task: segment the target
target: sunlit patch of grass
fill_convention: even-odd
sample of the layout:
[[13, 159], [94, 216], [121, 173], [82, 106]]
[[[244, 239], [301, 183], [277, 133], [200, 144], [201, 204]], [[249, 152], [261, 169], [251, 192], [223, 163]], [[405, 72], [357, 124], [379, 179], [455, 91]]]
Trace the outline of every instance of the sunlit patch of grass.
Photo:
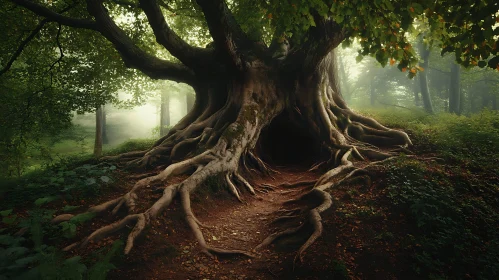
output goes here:
[[105, 155], [117, 155], [123, 153], [134, 151], [146, 150], [152, 147], [152, 146], [157, 139], [132, 139], [134, 140], [129, 140], [119, 145], [118, 146], [107, 151], [105, 151]]
[[431, 150], [439, 153], [448, 159], [458, 162], [470, 167], [479, 169], [488, 168], [499, 165], [499, 159], [497, 156], [499, 153], [499, 112], [495, 111], [485, 110], [479, 113], [468, 116], [459, 116], [447, 113], [442, 113], [433, 115], [429, 115], [421, 111], [412, 111], [400, 109], [371, 109], [362, 111], [363, 114], [373, 117], [386, 126], [405, 130], [410, 134], [416, 147], [424, 151]]

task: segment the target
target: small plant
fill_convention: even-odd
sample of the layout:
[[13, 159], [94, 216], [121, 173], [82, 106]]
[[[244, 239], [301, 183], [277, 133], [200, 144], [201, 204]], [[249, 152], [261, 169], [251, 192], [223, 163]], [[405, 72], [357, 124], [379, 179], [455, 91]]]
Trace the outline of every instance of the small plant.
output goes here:
[[331, 279], [336, 279], [343, 280], [350, 279], [349, 274], [348, 276], [348, 271], [344, 262], [340, 260], [333, 260], [331, 263], [330, 268], [331, 266]]

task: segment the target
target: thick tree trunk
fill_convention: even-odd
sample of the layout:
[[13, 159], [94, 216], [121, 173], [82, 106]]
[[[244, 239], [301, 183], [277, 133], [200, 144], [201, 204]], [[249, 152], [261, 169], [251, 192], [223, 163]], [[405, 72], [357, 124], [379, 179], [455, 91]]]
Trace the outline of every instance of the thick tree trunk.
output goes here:
[[99, 157], [102, 155], [103, 137], [103, 133], [102, 135], [103, 129], [103, 113], [102, 106], [98, 106], [96, 110], [96, 122], [95, 137], [94, 152], [94, 156]]
[[420, 54], [423, 61], [418, 64], [427, 71], [419, 72], [419, 78], [421, 94], [425, 111], [433, 115], [434, 111], [429, 90], [428, 82], [427, 77], [427, 72], [429, 69], [429, 62], [430, 50], [420, 41], [419, 46]]
[[160, 121], [160, 135], [161, 137], [165, 136], [168, 132], [170, 128], [170, 98], [169, 93], [166, 88], [162, 90], [161, 96], [161, 100]]
[[[325, 190], [333, 186], [337, 176], [350, 172], [346, 177], [350, 177], [359, 171], [350, 160], [350, 156], [360, 160], [366, 157], [377, 160], [390, 157], [395, 154], [374, 147], [396, 147], [412, 144], [406, 133], [387, 128], [372, 119], [360, 115], [349, 109], [340, 95], [334, 62], [334, 54], [330, 53], [311, 74], [255, 60], [245, 69], [219, 79], [212, 77], [202, 80], [195, 87], [196, 99], [192, 110], [148, 151], [141, 151], [120, 155], [115, 160], [127, 162], [130, 167], [153, 167], [164, 164], [169, 166], [158, 174], [138, 181], [130, 191], [122, 196], [91, 208], [88, 212], [97, 213], [112, 210], [113, 215], [123, 208], [127, 208], [130, 214], [118, 222], [100, 228], [82, 241], [82, 245], [101, 239], [130, 224], [135, 224], [128, 238], [125, 253], [130, 251], [136, 238], [153, 219], [178, 196], [190, 227], [203, 252], [210, 254], [248, 254], [243, 251], [214, 248], [207, 244], [200, 228], [201, 223], [197, 220], [190, 205], [190, 195], [210, 177], [217, 176], [224, 180], [230, 192], [241, 201], [240, 187], [252, 194], [261, 186], [253, 187], [249, 180], [256, 172], [270, 176], [274, 170], [260, 158], [265, 158], [269, 162], [289, 163], [289, 159], [303, 168], [321, 169], [326, 173], [318, 180], [310, 193], [321, 199], [321, 204], [307, 212], [308, 222], [315, 231], [297, 252], [300, 256], [323, 232], [320, 214], [331, 206], [331, 197]], [[143, 213], [134, 213], [140, 189], [151, 185], [164, 186], [163, 196]], [[171, 184], [169, 178], [181, 174], [189, 175], [181, 183]], [[258, 248], [270, 243], [282, 233], [268, 236]], [[58, 221], [69, 216], [54, 218]]]
[[459, 115], [461, 114], [461, 97], [460, 74], [460, 66], [454, 62], [452, 62], [451, 67], [451, 71], [449, 91], [449, 112], [452, 113]]

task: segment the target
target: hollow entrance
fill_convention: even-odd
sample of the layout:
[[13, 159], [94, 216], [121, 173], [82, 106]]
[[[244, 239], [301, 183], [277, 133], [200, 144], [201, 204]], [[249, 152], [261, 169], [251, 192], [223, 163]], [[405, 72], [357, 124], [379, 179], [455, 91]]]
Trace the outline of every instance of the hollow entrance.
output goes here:
[[291, 121], [287, 113], [283, 112], [272, 120], [271, 124], [262, 130], [260, 137], [257, 144], [257, 153], [264, 161], [272, 165], [287, 166], [309, 167], [320, 159], [321, 149], [321, 145], [310, 133], [305, 127], [296, 123]]

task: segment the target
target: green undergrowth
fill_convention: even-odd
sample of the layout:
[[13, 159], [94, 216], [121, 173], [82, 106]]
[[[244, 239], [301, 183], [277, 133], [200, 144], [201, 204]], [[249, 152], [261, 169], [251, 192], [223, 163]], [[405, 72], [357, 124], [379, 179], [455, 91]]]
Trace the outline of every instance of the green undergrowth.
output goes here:
[[[388, 127], [402, 129], [410, 134], [412, 140], [415, 145], [415, 149], [419, 152], [432, 152], [437, 153], [442, 156], [447, 160], [466, 166], [467, 168], [481, 170], [490, 170], [499, 165], [499, 120], [499, 112], [495, 111], [485, 110], [479, 113], [468, 116], [458, 116], [454, 114], [444, 113], [432, 115], [427, 114], [422, 111], [412, 111], [401, 109], [392, 109], [388, 110], [376, 109], [364, 109], [361, 113], [373, 117]], [[499, 168], [495, 170], [499, 173]]]
[[458, 167], [444, 166], [437, 163], [405, 158], [401, 158], [396, 163], [388, 165], [387, 176], [387, 194], [394, 212], [402, 214], [407, 220], [409, 227], [408, 232], [402, 243], [412, 248], [413, 268], [416, 273], [426, 279], [463, 279], [467, 278], [478, 279], [499, 279], [499, 184], [496, 178], [482, 179]]
[[384, 110], [372, 109], [361, 112], [372, 117], [389, 127], [401, 129], [409, 133], [414, 145], [411, 149], [415, 152], [416, 157], [401, 156], [396, 161], [385, 164], [386, 173], [381, 185], [386, 199], [382, 198], [378, 201], [386, 201], [393, 217], [401, 217], [405, 222], [402, 236], [391, 236], [409, 256], [413, 275], [419, 279], [499, 279], [499, 168], [499, 113], [495, 111], [485, 111], [469, 116], [459, 116], [448, 114], [429, 115], [425, 113], [406, 110]]
[[104, 152], [104, 155], [117, 155], [123, 153], [134, 151], [145, 150], [149, 149], [154, 144], [157, 139], [136, 139], [132, 140], [128, 140], [116, 147]]
[[[15, 179], [4, 179], [0, 181], [0, 256], [0, 280], [7, 279], [105, 279], [107, 272], [114, 267], [111, 262], [115, 255], [121, 254], [122, 242], [118, 241], [103, 250], [91, 256], [84, 257], [68, 255], [59, 249], [76, 235], [77, 230], [89, 222], [95, 216], [91, 214], [79, 214], [67, 221], [57, 225], [50, 224], [50, 220], [57, 214], [83, 212], [82, 205], [85, 201], [95, 199], [115, 188], [119, 185], [122, 174], [115, 165], [107, 163], [99, 163], [89, 155], [76, 156], [63, 158], [58, 162], [42, 169], [33, 171]], [[152, 141], [148, 140], [129, 141], [109, 152], [110, 155], [150, 147]]]

